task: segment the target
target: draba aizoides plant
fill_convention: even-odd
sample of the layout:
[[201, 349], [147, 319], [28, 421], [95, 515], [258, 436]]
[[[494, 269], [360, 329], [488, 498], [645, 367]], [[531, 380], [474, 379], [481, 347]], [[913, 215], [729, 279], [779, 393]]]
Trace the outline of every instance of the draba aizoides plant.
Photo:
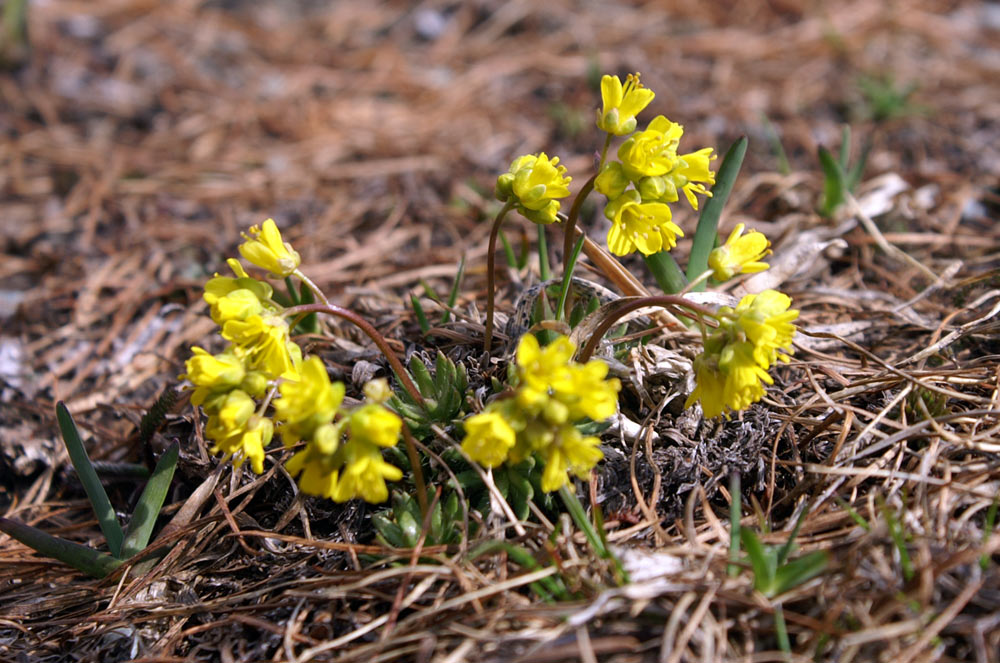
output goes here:
[[[635, 73], [622, 82], [617, 76], [603, 76], [596, 125], [605, 135], [596, 170], [580, 187], [566, 215], [561, 209], [574, 181], [558, 157], [543, 152], [518, 156], [497, 179], [495, 193], [502, 205], [492, 225], [487, 256], [487, 302], [483, 326], [483, 351], [476, 363], [487, 370], [467, 371], [462, 357], [438, 354], [434, 376], [416, 356], [410, 362], [416, 382], [375, 328], [356, 313], [331, 302], [300, 268], [300, 257], [270, 219], [249, 231], [239, 249], [243, 259], [285, 283], [287, 294], [277, 294], [271, 282], [251, 276], [236, 258], [228, 261], [233, 276], [216, 276], [207, 282], [204, 297], [228, 347], [216, 355], [196, 346], [186, 364], [192, 403], [204, 410], [213, 453], [260, 474], [274, 436], [281, 437], [286, 467], [304, 493], [341, 501], [359, 498], [378, 504], [388, 498], [387, 482], [402, 482], [395, 506], [374, 520], [384, 542], [416, 541], [414, 503], [433, 526], [432, 540], [451, 540], [453, 532], [469, 532], [469, 503], [456, 510], [456, 495], [489, 486], [491, 509], [516, 493], [518, 518], [527, 516], [532, 495], [558, 492], [571, 516], [601, 556], [611, 557], [599, 530], [590, 523], [574, 493], [574, 479], [587, 479], [603, 457], [597, 432], [618, 411], [622, 381], [609, 375], [608, 360], [625, 340], [601, 344], [609, 330], [621, 327], [620, 318], [641, 308], [658, 307], [700, 329], [702, 344], [691, 365], [695, 383], [684, 406], [700, 405], [705, 417], [729, 416], [762, 399], [774, 364], [789, 361], [798, 313], [787, 295], [769, 289], [713, 309], [687, 293], [767, 269], [770, 241], [741, 223], [720, 243], [718, 221], [746, 153], [746, 139], [737, 140], [715, 172], [713, 147], [682, 151], [683, 127], [660, 114], [641, 129], [637, 117], [656, 98]], [[303, 355], [292, 334], [298, 328], [313, 330], [315, 314], [335, 315], [363, 329], [385, 356], [403, 391], [394, 395], [386, 381], [370, 382], [361, 406], [344, 408], [345, 385], [332, 382], [320, 357]], [[541, 284], [528, 316], [511, 315], [502, 333], [495, 326], [495, 261], [502, 223], [513, 210], [537, 226]], [[582, 201], [595, 191], [606, 199], [602, 210], [609, 224], [604, 248], [576, 228]], [[682, 271], [671, 252], [685, 233], [670, 207], [683, 196], [692, 210], [700, 212], [686, 269]], [[622, 297], [572, 275], [581, 252], [626, 293]], [[651, 294], [614, 258], [641, 253], [663, 294]], [[551, 278], [546, 230], [553, 225], [563, 228], [562, 275]], [[587, 310], [574, 309], [568, 294], [575, 288], [586, 289]], [[655, 329], [628, 337], [653, 339]], [[430, 327], [414, 303], [425, 334]], [[429, 501], [447, 498], [447, 510]], [[461, 511], [464, 527], [450, 522]], [[406, 454], [394, 448], [402, 437]], [[471, 384], [473, 374], [486, 384]], [[447, 310], [454, 311], [454, 291]], [[621, 142], [609, 158], [614, 140]]]

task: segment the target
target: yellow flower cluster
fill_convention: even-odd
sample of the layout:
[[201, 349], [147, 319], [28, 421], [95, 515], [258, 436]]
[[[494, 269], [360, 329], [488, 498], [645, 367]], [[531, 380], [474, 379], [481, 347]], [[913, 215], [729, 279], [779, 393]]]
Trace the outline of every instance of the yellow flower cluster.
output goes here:
[[[644, 131], [630, 136], [620, 146], [617, 153], [619, 161], [608, 161], [602, 168], [595, 181], [595, 189], [610, 200], [603, 211], [612, 224], [608, 237], [608, 246], [612, 253], [621, 256], [639, 250], [644, 256], [673, 248], [678, 236], [684, 235], [673, 221], [669, 204], [677, 201], [682, 190], [693, 209], [698, 210], [698, 195], [712, 196], [705, 185], [715, 184], [715, 173], [710, 170], [710, 162], [714, 157], [712, 148], [705, 148], [689, 154], [677, 154], [684, 128], [662, 116], [656, 116]], [[637, 74], [629, 76], [624, 86], [616, 76], [604, 76], [602, 80], [603, 109], [598, 112], [598, 127], [612, 135], [621, 136], [631, 134], [636, 128], [635, 116], [653, 99], [654, 93], [642, 87]]]
[[786, 295], [774, 290], [767, 290], [759, 294], [743, 296], [736, 308], [724, 307], [718, 312], [719, 327], [705, 340], [703, 352], [694, 360], [697, 385], [686, 401], [685, 408], [700, 400], [705, 416], [709, 418], [744, 409], [762, 398], [765, 384], [770, 385], [774, 381], [767, 372], [776, 361], [788, 362], [796, 329], [793, 322], [798, 316], [798, 310], [788, 310], [792, 300]]
[[[387, 385], [369, 384], [369, 401], [351, 411], [341, 411], [345, 390], [343, 384], [331, 383], [321, 360], [315, 356], [303, 361], [301, 348], [290, 339], [290, 329], [282, 308], [272, 300], [273, 290], [268, 283], [250, 277], [238, 260], [229, 259], [233, 277], [217, 275], [206, 283], [204, 298], [223, 338], [230, 342], [226, 350], [216, 355], [194, 346], [183, 377], [193, 385], [192, 403], [203, 408], [208, 416], [205, 435], [213, 442], [212, 453], [221, 453], [238, 468], [247, 460], [255, 473], [262, 474], [265, 450], [277, 429], [287, 449], [305, 440], [306, 446], [289, 460], [287, 467], [305, 493], [343, 501], [360, 496], [370, 502], [383, 502], [389, 495], [384, 481], [401, 479], [401, 471], [383, 460], [379, 449], [397, 444], [403, 421], [380, 403], [391, 393]], [[290, 244], [284, 242], [273, 220], [267, 219], [262, 228], [252, 227], [239, 249], [244, 258], [279, 278], [295, 273], [301, 260]], [[274, 418], [265, 417], [268, 395], [276, 387], [281, 396], [273, 402]]]
[[559, 199], [567, 197], [569, 193], [568, 185], [572, 178], [566, 175], [566, 168], [559, 164], [559, 157], [554, 157], [550, 160], [544, 152], [537, 155], [524, 155], [514, 160], [508, 172], [498, 176], [495, 192], [496, 198], [502, 202], [512, 201], [519, 213], [535, 223], [548, 224], [555, 222], [560, 208]]
[[360, 497], [371, 503], [384, 502], [389, 495], [385, 480], [397, 481], [403, 476], [401, 470], [383, 460], [380, 448], [396, 446], [402, 429], [402, 420], [379, 402], [371, 400], [334, 420], [343, 399], [344, 387], [339, 383], [331, 383], [321, 360], [315, 356], [304, 362], [301, 379], [297, 382], [283, 382], [279, 387], [281, 397], [273, 403], [284, 445], [290, 447], [302, 440], [307, 440], [307, 445], [287, 462], [286, 468], [293, 477], [297, 476], [300, 489], [307, 494], [329, 498], [341, 502]]
[[515, 464], [536, 453], [543, 462], [542, 490], [549, 492], [557, 490], [567, 482], [569, 472], [583, 479], [602, 457], [597, 437], [582, 435], [574, 424], [587, 417], [597, 422], [615, 414], [620, 383], [616, 378], [607, 379], [608, 365], [596, 359], [582, 365], [572, 361], [576, 346], [564, 335], [542, 349], [534, 335], [528, 334], [521, 339], [516, 353], [517, 371], [517, 387], [512, 396], [491, 402], [482, 413], [469, 417], [465, 422], [466, 436], [461, 446], [473, 460], [487, 467], [495, 467], [509, 460]]

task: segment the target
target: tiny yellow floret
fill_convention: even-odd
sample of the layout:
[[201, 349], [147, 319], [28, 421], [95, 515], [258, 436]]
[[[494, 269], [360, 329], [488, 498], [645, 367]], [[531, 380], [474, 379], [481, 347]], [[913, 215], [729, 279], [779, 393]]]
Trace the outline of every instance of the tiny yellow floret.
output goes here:
[[274, 219], [267, 219], [261, 227], [255, 226], [251, 227], [248, 234], [243, 235], [245, 240], [239, 247], [240, 254], [251, 263], [267, 270], [278, 279], [291, 275], [298, 267], [301, 261], [299, 254], [295, 251], [289, 243], [283, 241]]
[[636, 117], [655, 97], [654, 92], [642, 86], [640, 74], [628, 74], [624, 86], [618, 76], [604, 75], [601, 81], [602, 109], [597, 112], [597, 125], [599, 129], [613, 135], [620, 136], [628, 134], [635, 130], [637, 121]]
[[560, 206], [559, 199], [567, 197], [569, 193], [568, 185], [572, 178], [566, 175], [566, 168], [559, 164], [559, 157], [554, 157], [550, 160], [544, 152], [537, 155], [524, 155], [514, 160], [508, 172], [498, 177], [495, 193], [498, 200], [504, 202], [513, 201], [519, 213], [535, 223], [548, 224], [555, 222]]
[[753, 230], [743, 236], [745, 224], [739, 223], [734, 229], [724, 244], [712, 250], [709, 255], [708, 262], [708, 267], [713, 270], [713, 277], [719, 281], [725, 281], [738, 274], [760, 272], [770, 268], [768, 264], [759, 260], [770, 253], [770, 243], [763, 233]]

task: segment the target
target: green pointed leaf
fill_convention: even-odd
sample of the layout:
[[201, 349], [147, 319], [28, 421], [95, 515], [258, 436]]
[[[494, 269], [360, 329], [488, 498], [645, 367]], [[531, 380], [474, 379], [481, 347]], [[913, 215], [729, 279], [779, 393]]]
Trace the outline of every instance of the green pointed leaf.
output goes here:
[[851, 145], [851, 131], [850, 126], [845, 124], [842, 129], [842, 134], [838, 162], [842, 172], [847, 173], [849, 169]]
[[672, 254], [667, 251], [661, 251], [645, 257], [646, 264], [663, 293], [671, 294], [679, 292], [685, 288], [688, 282]]
[[422, 334], [426, 335], [430, 329], [430, 325], [427, 319], [427, 317], [419, 300], [415, 295], [410, 295], [411, 303], [419, 326], [421, 330]]
[[863, 148], [860, 156], [856, 162], [851, 166], [846, 175], [845, 185], [848, 191], [854, 191], [859, 183], [864, 171], [871, 149], [871, 143], [867, 143]]
[[403, 537], [407, 548], [414, 548], [420, 536], [420, 526], [418, 520], [408, 511], [405, 510], [397, 515], [397, 523], [402, 531]]
[[61, 400], [56, 406], [58, 424], [72, 463], [83, 485], [96, 516], [101, 529], [107, 541], [110, 552], [116, 558], [120, 557], [123, 538], [123, 532], [113, 508], [90, 460], [76, 426], [68, 410]]
[[[692, 281], [707, 270], [709, 252], [713, 249], [718, 236], [718, 224], [739, 172], [747, 150], [748, 140], [744, 135], [729, 148], [719, 168], [716, 178], [716, 182], [712, 189], [712, 196], [704, 201], [694, 238], [687, 268], [687, 280]], [[694, 288], [700, 291], [705, 289], [705, 283], [703, 282]]]
[[124, 562], [109, 555], [80, 544], [60, 539], [38, 529], [12, 520], [0, 517], [0, 530], [36, 551], [48, 557], [59, 560], [88, 575], [98, 578], [106, 577]]
[[[292, 333], [309, 333], [314, 334], [320, 331], [317, 313], [309, 313], [299, 320]], [[303, 305], [315, 303], [315, 295], [312, 290], [303, 281], [300, 286], [299, 304]]]
[[418, 356], [414, 355], [411, 359], [409, 367], [413, 377], [421, 393], [425, 398], [433, 396], [434, 388], [434, 383], [427, 367], [424, 363]]
[[137, 504], [124, 537], [121, 557], [126, 560], [144, 550], [150, 539], [157, 518], [170, 487], [178, 459], [179, 445], [175, 441], [160, 458]]

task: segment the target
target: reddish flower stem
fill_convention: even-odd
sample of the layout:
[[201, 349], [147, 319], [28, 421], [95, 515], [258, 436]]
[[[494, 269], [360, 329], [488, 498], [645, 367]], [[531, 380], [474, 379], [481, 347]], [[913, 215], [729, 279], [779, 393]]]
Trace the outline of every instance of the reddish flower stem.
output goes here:
[[612, 313], [602, 320], [580, 352], [578, 360], [583, 363], [589, 360], [600, 341], [610, 328], [622, 317], [638, 309], [651, 306], [657, 306], [665, 308], [684, 309], [695, 312], [697, 317], [681, 311], [676, 312], [696, 320], [702, 316], [714, 317], [714, 312], [706, 307], [689, 301], [679, 295], [657, 295], [646, 297], [637, 297], [623, 304]]
[[376, 345], [386, 358], [397, 378], [413, 399], [413, 400], [425, 408], [425, 401], [403, 365], [388, 344], [385, 338], [366, 320], [351, 310], [332, 304], [325, 304], [313, 303], [288, 308], [284, 310], [284, 315], [296, 315], [302, 313], [323, 313], [347, 320], [362, 330]]
[[487, 300], [486, 317], [484, 331], [484, 350], [488, 354], [491, 349], [494, 324], [495, 296], [495, 261], [496, 245], [501, 225], [506, 215], [513, 207], [513, 202], [507, 202], [497, 215], [493, 223], [489, 240], [487, 256]]

